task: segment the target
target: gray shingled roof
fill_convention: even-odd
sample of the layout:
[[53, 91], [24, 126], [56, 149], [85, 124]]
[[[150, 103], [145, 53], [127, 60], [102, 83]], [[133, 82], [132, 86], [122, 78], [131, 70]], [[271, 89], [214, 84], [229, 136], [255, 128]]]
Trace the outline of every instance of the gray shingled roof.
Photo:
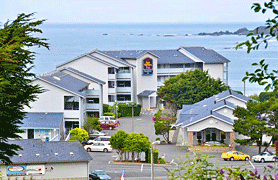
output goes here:
[[85, 96], [85, 93], [79, 91], [89, 85], [89, 83], [87, 83], [65, 73], [58, 71], [56, 71], [45, 75], [40, 76], [37, 78], [54, 84], [57, 86], [67, 90], [76, 94], [83, 97]]
[[29, 112], [31, 113], [26, 113], [25, 118], [22, 120], [23, 124], [19, 126], [24, 129], [25, 128], [60, 128], [61, 125], [63, 120], [63, 113], [57, 113], [49, 112], [45, 113], [39, 112]]
[[[21, 164], [44, 163], [50, 163], [63, 162], [61, 163], [70, 162], [84, 162], [92, 160], [92, 158], [78, 141], [60, 141], [42, 142], [41, 140], [35, 139], [24, 139], [20, 140], [13, 140], [7, 141], [12, 144], [16, 144], [22, 147], [24, 149], [16, 152], [22, 155], [22, 158], [18, 155], [12, 156], [11, 161], [15, 164]], [[73, 152], [73, 155], [70, 155], [70, 152]], [[58, 156], [57, 156], [53, 153], [58, 153]], [[36, 157], [36, 154], [39, 154], [39, 157]]]
[[149, 90], [145, 90], [138, 94], [139, 97], [148, 97], [155, 92], [157, 91]]
[[180, 116], [183, 121], [180, 121], [179, 124], [182, 123], [182, 125], [180, 126], [186, 127], [192, 124], [196, 123], [202, 119], [205, 119], [213, 116], [222, 120], [227, 123], [232, 125], [233, 124], [233, 120], [216, 112], [212, 111], [202, 111], [201, 113], [197, 114], [181, 114]]
[[230, 61], [218, 53], [213, 50], [209, 49], [205, 49], [204, 47], [180, 47], [182, 48], [189, 52], [198, 58], [206, 63], [223, 63], [230, 62]]
[[69, 71], [75, 74], [79, 75], [83, 77], [99, 84], [105, 84], [105, 82], [98, 79], [85, 73], [79, 71], [73, 68], [69, 67], [61, 69], [63, 70], [64, 69]]
[[[147, 52], [150, 52], [157, 56], [158, 56], [158, 64], [170, 63], [195, 63], [195, 61], [178, 51], [180, 49], [173, 49], [171, 50], [131, 50], [111, 51], [99, 51], [102, 52], [102, 53], [119, 60], [128, 59], [135, 59], [139, 57]], [[221, 63], [230, 62], [230, 61], [218, 53], [213, 50], [208, 49], [210, 50], [203, 48], [205, 47], [181, 47], [200, 59], [206, 63]]]

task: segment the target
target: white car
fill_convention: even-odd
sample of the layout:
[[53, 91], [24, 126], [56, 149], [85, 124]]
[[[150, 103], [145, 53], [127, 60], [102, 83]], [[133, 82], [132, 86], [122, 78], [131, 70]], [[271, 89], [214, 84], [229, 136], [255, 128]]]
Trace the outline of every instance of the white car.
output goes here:
[[99, 143], [94, 143], [96, 144], [89, 145], [85, 145], [84, 148], [86, 150], [89, 152], [94, 151], [100, 151], [107, 152], [112, 151], [112, 147], [111, 146], [109, 142], [109, 144]]
[[275, 158], [273, 157], [276, 157], [275, 153], [269, 152], [264, 152], [259, 155], [252, 156], [252, 160], [255, 162], [259, 162], [263, 163], [267, 161], [275, 161]]
[[110, 121], [114, 123], [115, 124], [117, 124], [119, 121], [118, 122], [114, 116], [100, 116], [99, 121]]

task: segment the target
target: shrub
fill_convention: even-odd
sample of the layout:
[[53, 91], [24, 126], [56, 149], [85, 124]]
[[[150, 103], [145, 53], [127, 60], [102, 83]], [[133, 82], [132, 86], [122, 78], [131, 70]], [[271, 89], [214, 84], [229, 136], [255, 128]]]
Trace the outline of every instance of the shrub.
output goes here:
[[160, 138], [156, 138], [156, 141], [160, 141]]
[[161, 143], [164, 144], [167, 142], [164, 140], [162, 140]]
[[[119, 103], [118, 106], [118, 111], [121, 117], [131, 117], [132, 115], [132, 107], [128, 107], [128, 105], [124, 103]], [[133, 110], [134, 116], [139, 116], [140, 114], [142, 105], [141, 104], [137, 104], [137, 107], [134, 107]], [[133, 103], [128, 103], [131, 104], [135, 104]]]
[[115, 114], [112, 112], [107, 112], [102, 115], [104, 116], [114, 116], [115, 118]]
[[[158, 158], [159, 150], [157, 149], [153, 149], [153, 163], [156, 164], [158, 163]], [[148, 150], [148, 160], [147, 158], [148, 161], [146, 162], [151, 163], [151, 157], [150, 150]]]
[[159, 164], [166, 164], [166, 163], [165, 159], [160, 157], [158, 160], [159, 162]]
[[106, 112], [110, 112], [109, 109], [109, 105], [107, 104], [103, 104], [103, 114], [108, 113]]

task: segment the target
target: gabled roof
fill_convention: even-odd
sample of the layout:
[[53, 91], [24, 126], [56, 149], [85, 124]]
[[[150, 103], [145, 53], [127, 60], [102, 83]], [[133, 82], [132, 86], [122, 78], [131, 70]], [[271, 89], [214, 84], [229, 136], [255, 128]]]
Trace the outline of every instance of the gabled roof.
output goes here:
[[67, 67], [62, 69], [63, 70], [67, 70], [75, 74], [85, 78], [92, 81], [97, 83], [100, 84], [105, 84], [105, 82], [98, 79], [89, 75], [79, 71], [75, 69], [70, 67]]
[[[8, 143], [12, 144], [16, 144], [22, 147], [24, 149], [22, 150], [17, 151], [17, 153], [22, 155], [21, 157], [18, 155], [11, 157], [11, 161], [15, 164], [21, 164], [44, 163], [55, 163], [59, 162], [63, 163], [70, 162], [84, 162], [92, 160], [92, 158], [84, 149], [80, 142], [76, 141], [60, 141], [42, 142], [41, 140], [37, 139], [23, 139], [19, 140], [9, 140]], [[56, 157], [55, 153], [59, 153]], [[40, 154], [37, 158], [36, 154]], [[70, 155], [72, 151], [73, 155]]]
[[184, 121], [178, 123], [183, 127], [187, 127], [194, 124], [206, 119], [210, 117], [213, 117], [227, 123], [231, 125], [233, 125], [233, 121], [232, 119], [222, 115], [216, 112], [212, 111], [204, 111], [201, 113], [196, 115], [192, 114], [193, 115], [187, 114], [182, 114], [180, 115], [183, 120], [184, 118]]
[[213, 50], [209, 49], [205, 49], [204, 47], [180, 47], [189, 52], [206, 63], [223, 63], [230, 62], [230, 61], [218, 53]]
[[138, 94], [139, 97], [148, 97], [155, 92], [157, 91], [149, 90], [145, 90]]
[[50, 73], [37, 77], [37, 79], [39, 79], [55, 86], [65, 90], [82, 97], [85, 97], [85, 93], [79, 91], [82, 89], [88, 86], [90, 84], [71, 76], [68, 74], [59, 71], [55, 71], [51, 73]]
[[61, 125], [63, 120], [63, 113], [49, 112], [45, 113], [39, 112], [28, 112], [30, 113], [26, 113], [26, 114], [23, 120], [22, 119], [23, 124], [19, 125], [21, 129], [28, 128], [44, 128], [42, 129], [54, 128], [58, 129]]

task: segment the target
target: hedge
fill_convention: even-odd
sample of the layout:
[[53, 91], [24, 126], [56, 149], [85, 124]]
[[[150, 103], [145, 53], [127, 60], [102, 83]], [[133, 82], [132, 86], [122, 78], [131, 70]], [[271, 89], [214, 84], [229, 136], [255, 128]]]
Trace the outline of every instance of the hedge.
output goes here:
[[104, 115], [102, 116], [114, 116], [115, 118], [115, 114], [111, 112], [106, 112], [102, 114]]
[[[132, 107], [128, 107], [128, 105], [124, 103], [119, 103], [118, 106], [118, 112], [121, 116], [122, 117], [131, 117], [132, 115]], [[140, 114], [142, 105], [141, 104], [137, 104], [137, 106], [133, 108], [134, 117], [135, 116], [139, 116]], [[132, 104], [136, 104], [134, 103], [129, 103], [129, 105]]]
[[110, 112], [109, 109], [109, 105], [107, 104], [103, 104], [103, 114], [108, 113], [106, 112]]
[[[158, 164], [158, 160], [159, 150], [157, 149], [153, 149], [153, 162], [154, 164]], [[151, 163], [151, 159], [150, 156], [151, 158], [150, 150], [148, 150], [148, 156], [145, 157], [148, 159], [146, 159], [148, 163]]]

